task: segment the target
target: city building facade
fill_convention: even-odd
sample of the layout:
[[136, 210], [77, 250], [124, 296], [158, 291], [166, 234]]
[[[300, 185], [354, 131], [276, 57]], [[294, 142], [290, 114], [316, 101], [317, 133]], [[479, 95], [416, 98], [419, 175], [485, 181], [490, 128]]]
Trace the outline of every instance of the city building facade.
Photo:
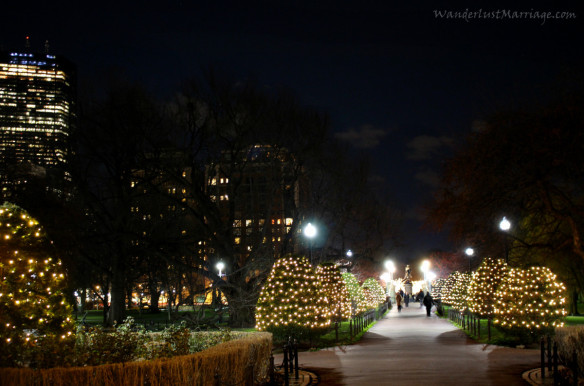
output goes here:
[[60, 177], [67, 181], [69, 177], [65, 167], [69, 153], [68, 146], [68, 138], [75, 123], [75, 67], [64, 58], [46, 53], [42, 54], [25, 52], [0, 52], [0, 179], [3, 199], [9, 197], [17, 186], [26, 183], [27, 179], [33, 177], [46, 178], [47, 174], [59, 169]]

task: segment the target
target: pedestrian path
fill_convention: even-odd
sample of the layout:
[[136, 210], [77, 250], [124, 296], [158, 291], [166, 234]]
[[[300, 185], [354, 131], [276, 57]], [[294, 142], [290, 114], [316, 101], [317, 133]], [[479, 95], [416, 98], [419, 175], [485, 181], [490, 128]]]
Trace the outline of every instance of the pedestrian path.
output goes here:
[[299, 352], [299, 364], [301, 368], [315, 373], [319, 376], [321, 385], [494, 385], [527, 385], [522, 378], [522, 372], [538, 367], [539, 350], [515, 349], [475, 343], [447, 320], [439, 318], [433, 313], [431, 317], [426, 316], [425, 308], [421, 308], [418, 303], [410, 303], [409, 307], [404, 307], [399, 314], [395, 308], [367, 332], [359, 343], [354, 345], [331, 348], [313, 352]]

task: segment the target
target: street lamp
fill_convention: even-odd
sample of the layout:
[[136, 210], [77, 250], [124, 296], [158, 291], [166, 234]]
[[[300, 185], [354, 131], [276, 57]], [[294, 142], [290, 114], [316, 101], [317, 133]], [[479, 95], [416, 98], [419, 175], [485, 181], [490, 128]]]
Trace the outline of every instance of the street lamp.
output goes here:
[[424, 275], [424, 283], [425, 281], [427, 288], [428, 286], [428, 282], [427, 275], [429, 271], [430, 266], [430, 262], [428, 260], [424, 260], [421, 265], [421, 269]]
[[349, 259], [350, 258], [354, 255], [353, 254], [352, 250], [348, 249], [350, 250], [347, 250], [346, 255]]
[[[503, 217], [499, 224], [499, 228], [504, 232], [507, 234], [511, 227], [511, 222], [505, 217]], [[508, 263], [508, 254], [509, 254], [507, 242], [507, 238], [505, 238], [505, 245], [504, 243], [505, 251], [505, 262]]]
[[310, 241], [310, 262], [312, 265], [312, 256], [313, 240], [317, 233], [317, 230], [315, 226], [314, 226], [310, 223], [308, 223], [304, 229], [304, 234]]
[[465, 254], [469, 257], [469, 274], [471, 271], [471, 259], [474, 254], [474, 249], [470, 247], [469, 247], [465, 250]]
[[436, 278], [436, 274], [432, 272], [428, 272], [427, 276], [428, 280], [428, 292], [432, 293], [431, 292], [431, 287], [432, 281]]
[[393, 275], [396, 270], [396, 268], [392, 260], [386, 260], [384, 264], [388, 274], [388, 281], [386, 281], [386, 290], [388, 295], [392, 300], [393, 303], [394, 294], [393, 285]]
[[223, 276], [222, 271], [225, 267], [224, 263], [220, 261], [216, 265], [217, 270], [218, 268], [219, 273], [220, 274], [218, 274], [220, 278]]

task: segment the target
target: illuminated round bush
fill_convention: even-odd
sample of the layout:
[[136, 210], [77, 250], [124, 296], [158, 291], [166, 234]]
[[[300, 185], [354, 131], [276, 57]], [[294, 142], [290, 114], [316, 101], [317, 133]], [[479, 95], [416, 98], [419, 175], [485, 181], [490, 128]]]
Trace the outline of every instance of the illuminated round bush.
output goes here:
[[456, 271], [450, 274], [445, 280], [441, 289], [441, 299], [444, 304], [452, 305], [455, 300], [453, 296], [453, 292], [456, 286], [457, 280], [458, 282], [460, 277], [461, 273]]
[[442, 289], [446, 281], [446, 279], [442, 278], [436, 278], [432, 283], [431, 287], [432, 291], [431, 294], [432, 298], [436, 301], [441, 301], [442, 299], [441, 300]]
[[450, 303], [454, 309], [464, 312], [468, 308], [467, 300], [469, 285], [471, 281], [472, 277], [469, 273], [465, 273], [455, 272], [455, 279], [454, 285], [450, 293]]
[[383, 288], [375, 278], [369, 278], [365, 280], [362, 286], [363, 292], [365, 296], [368, 308], [377, 308], [381, 303], [385, 302], [385, 292]]
[[331, 317], [326, 296], [322, 292], [322, 287], [307, 259], [303, 257], [288, 256], [277, 260], [261, 291], [256, 308], [256, 328], [261, 331], [270, 331], [278, 338], [284, 338], [288, 336], [299, 337], [320, 333], [329, 328], [331, 323]]
[[317, 277], [321, 283], [322, 287], [322, 292], [327, 297], [328, 303], [328, 308], [331, 315], [331, 320], [340, 322], [351, 317], [351, 299], [339, 269], [335, 264], [329, 263], [318, 265], [316, 273]]
[[5, 204], [0, 207], [0, 313], [1, 317], [0, 330], [0, 362], [10, 366], [18, 366], [31, 361], [31, 352], [38, 352], [42, 343], [46, 349], [48, 346], [71, 341], [73, 337], [74, 325], [71, 317], [72, 309], [63, 292], [65, 288], [65, 272], [59, 260], [51, 255], [52, 247], [42, 227], [22, 209], [13, 205]]
[[470, 283], [468, 291], [468, 307], [471, 312], [490, 319], [494, 314], [494, 305], [496, 301], [495, 294], [501, 283], [507, 274], [508, 268], [507, 264], [501, 259], [486, 258], [477, 269]]
[[531, 267], [527, 269], [512, 268], [501, 284], [495, 296], [497, 300], [494, 306], [495, 317], [494, 321], [497, 325], [511, 333], [525, 339], [534, 338], [551, 332], [557, 327], [563, 326], [567, 312], [565, 308], [566, 301], [565, 296], [566, 289], [562, 283], [557, 281], [556, 275], [545, 267]]
[[352, 309], [353, 314], [356, 315], [367, 310], [367, 302], [363, 291], [358, 281], [352, 273], [346, 272], [342, 274], [342, 276], [348, 291], [351, 299]]

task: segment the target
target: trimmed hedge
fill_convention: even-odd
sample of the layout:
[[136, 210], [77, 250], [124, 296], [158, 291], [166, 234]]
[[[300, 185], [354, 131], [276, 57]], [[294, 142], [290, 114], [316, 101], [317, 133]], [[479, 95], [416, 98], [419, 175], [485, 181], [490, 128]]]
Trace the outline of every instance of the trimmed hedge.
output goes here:
[[222, 383], [231, 384], [245, 384], [247, 366], [253, 366], [254, 380], [267, 380], [272, 343], [272, 334], [263, 332], [250, 334], [243, 338], [219, 344], [204, 351], [193, 354], [149, 361], [138, 361], [95, 366], [42, 369], [16, 368], [0, 368], [0, 384], [5, 385], [79, 386], [86, 385], [119, 386], [142, 385], [209, 385], [214, 384], [216, 373], [220, 378]]

